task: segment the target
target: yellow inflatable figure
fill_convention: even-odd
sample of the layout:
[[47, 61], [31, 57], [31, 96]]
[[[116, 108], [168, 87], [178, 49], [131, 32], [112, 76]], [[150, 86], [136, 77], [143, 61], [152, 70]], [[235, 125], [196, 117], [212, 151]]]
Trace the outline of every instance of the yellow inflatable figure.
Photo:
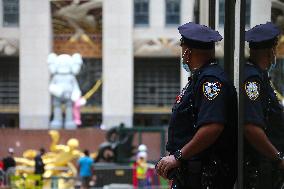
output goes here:
[[[79, 148], [79, 143], [77, 139], [71, 138], [73, 139], [69, 139], [66, 146], [60, 145], [61, 149], [57, 149], [57, 153], [53, 154], [55, 152], [52, 152], [48, 154], [44, 158], [44, 163], [47, 165], [45, 166], [46, 172], [44, 173], [44, 177], [50, 177], [55, 175], [62, 174], [59, 176], [75, 176], [77, 173], [75, 166], [70, 162], [75, 159], [76, 159], [82, 155], [80, 151], [75, 148]], [[71, 169], [69, 170], [63, 174], [61, 170], [57, 170], [64, 167], [68, 167]]]
[[[50, 152], [48, 152], [42, 156], [43, 161], [45, 165], [45, 172], [43, 175], [44, 178], [51, 178], [52, 176], [65, 177], [75, 177], [77, 174], [77, 168], [73, 165], [72, 161], [78, 158], [84, 154], [77, 149], [79, 146], [79, 141], [74, 138], [69, 139], [66, 145], [58, 144], [60, 137], [59, 132], [53, 130], [48, 132], [51, 137], [52, 141], [50, 147]], [[34, 159], [37, 153], [35, 150], [30, 150], [23, 152], [23, 157], [19, 158], [15, 158], [17, 163], [17, 174], [25, 176], [34, 172]], [[71, 181], [65, 181], [61, 178], [59, 181], [59, 188], [63, 189], [64, 188], [69, 188], [67, 189], [73, 188], [74, 183]], [[50, 185], [49, 181], [44, 184], [46, 186]]]

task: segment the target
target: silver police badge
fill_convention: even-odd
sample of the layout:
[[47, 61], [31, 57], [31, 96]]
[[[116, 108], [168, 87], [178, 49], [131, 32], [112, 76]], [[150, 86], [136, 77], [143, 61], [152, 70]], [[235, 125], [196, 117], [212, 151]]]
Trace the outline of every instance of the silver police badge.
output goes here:
[[221, 90], [221, 85], [222, 87], [221, 83], [217, 82], [206, 82], [204, 83], [203, 84], [203, 93], [205, 97], [209, 100], [212, 100], [216, 98], [220, 92]]
[[251, 81], [245, 83], [245, 89], [246, 93], [249, 98], [249, 99], [254, 100], [256, 100], [259, 96], [259, 83], [255, 82], [249, 82]]

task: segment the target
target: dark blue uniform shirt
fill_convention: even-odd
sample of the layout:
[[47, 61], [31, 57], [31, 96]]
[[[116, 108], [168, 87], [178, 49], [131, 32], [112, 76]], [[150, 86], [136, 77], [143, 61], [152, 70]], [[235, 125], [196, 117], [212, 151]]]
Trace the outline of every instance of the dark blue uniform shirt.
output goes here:
[[208, 149], [192, 158], [193, 159], [199, 159], [206, 156], [212, 150], [219, 155], [220, 158], [232, 160], [233, 156], [235, 157], [237, 150], [237, 95], [234, 86], [229, 82], [228, 78], [222, 69], [216, 63], [212, 63], [202, 67], [194, 73], [185, 87], [177, 97], [176, 101], [172, 109], [172, 113], [168, 130], [168, 138], [167, 149], [170, 153], [174, 153], [176, 150], [180, 149], [191, 140], [200, 127], [207, 124], [214, 123], [219, 123], [224, 125], [224, 129], [222, 133], [215, 143]]
[[245, 111], [244, 118], [245, 124], [252, 124], [262, 128], [265, 132], [270, 140], [276, 147], [279, 150], [283, 150], [284, 126], [284, 119], [283, 108], [279, 101], [273, 88], [270, 81], [267, 71], [261, 70], [258, 66], [248, 62], [245, 66], [245, 76], [244, 80], [245, 82], [243, 88], [244, 92], [245, 106]]

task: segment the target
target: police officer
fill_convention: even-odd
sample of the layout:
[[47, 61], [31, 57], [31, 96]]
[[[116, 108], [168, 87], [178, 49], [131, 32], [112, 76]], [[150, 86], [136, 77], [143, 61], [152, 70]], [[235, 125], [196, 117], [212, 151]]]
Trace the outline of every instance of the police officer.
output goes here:
[[265, 188], [274, 189], [280, 188], [279, 186], [283, 181], [283, 177], [280, 170], [284, 168], [283, 155], [279, 152], [283, 150], [284, 131], [284, 119], [283, 110], [270, 83], [269, 72], [275, 65], [276, 61], [276, 47], [280, 31], [277, 26], [269, 22], [268, 23], [258, 25], [246, 32], [245, 39], [249, 42], [250, 56], [245, 66], [245, 75], [243, 87], [245, 102], [245, 109], [244, 126], [246, 142], [245, 149], [245, 188], [248, 189], [252, 188], [257, 189]]
[[235, 182], [237, 170], [237, 98], [235, 89], [224, 72], [215, 61], [215, 42], [222, 40], [221, 35], [217, 32], [206, 26], [193, 23], [187, 23], [178, 28], [181, 35], [182, 59], [183, 67], [186, 71], [191, 73], [191, 77], [186, 85], [177, 97], [173, 108], [168, 130], [168, 137], [167, 150], [170, 155], [162, 158], [156, 165], [157, 173], [166, 178], [173, 179], [172, 189], [176, 188], [179, 189], [232, 189]]

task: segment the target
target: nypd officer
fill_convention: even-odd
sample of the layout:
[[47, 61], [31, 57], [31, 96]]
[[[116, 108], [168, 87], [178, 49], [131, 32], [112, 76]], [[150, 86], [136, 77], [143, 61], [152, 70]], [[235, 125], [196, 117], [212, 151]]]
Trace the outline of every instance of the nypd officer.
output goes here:
[[249, 60], [246, 62], [243, 88], [245, 101], [244, 129], [246, 141], [245, 150], [245, 172], [244, 181], [246, 189], [254, 188], [255, 189], [277, 189], [283, 182], [283, 177], [280, 170], [284, 168], [284, 163], [282, 154], [284, 141], [284, 118], [283, 109], [278, 100], [270, 82], [269, 71], [275, 66], [276, 60], [276, 47], [280, 31], [277, 26], [269, 22], [268, 23], [258, 25], [246, 32], [246, 41], [249, 42], [250, 54]]
[[174, 105], [172, 109], [171, 119], [169, 124], [167, 150], [171, 155], [164, 157], [157, 163], [156, 168], [158, 174], [165, 178], [173, 179], [172, 189], [232, 189], [235, 182], [237, 170], [237, 134], [237, 99], [235, 89], [222, 69], [216, 62], [214, 58], [215, 52], [215, 42], [222, 40], [221, 35], [217, 32], [206, 26], [193, 23], [187, 23], [178, 28], [181, 37], [182, 57], [183, 68], [191, 74], [189, 81], [177, 97]]

